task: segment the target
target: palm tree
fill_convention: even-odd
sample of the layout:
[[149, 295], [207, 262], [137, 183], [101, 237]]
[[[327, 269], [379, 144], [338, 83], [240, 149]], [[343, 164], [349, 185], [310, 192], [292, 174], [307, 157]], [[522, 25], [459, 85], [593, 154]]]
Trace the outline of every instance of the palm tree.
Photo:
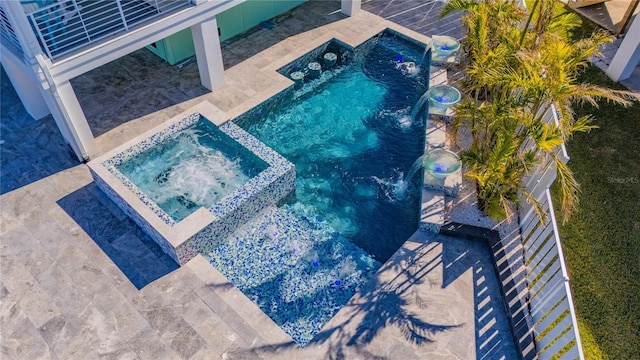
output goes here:
[[[556, 165], [561, 192], [563, 219], [567, 220], [577, 205], [579, 186], [570, 170], [557, 154], [558, 146], [569, 140], [573, 133], [593, 129], [591, 115], [575, 118], [572, 108], [573, 104], [588, 103], [597, 106], [597, 100], [606, 99], [627, 106], [634, 100], [640, 100], [639, 94], [578, 83], [578, 75], [587, 67], [590, 57], [598, 52], [598, 47], [614, 39], [603, 32], [596, 32], [591, 37], [574, 43], [569, 40], [568, 36], [579, 20], [575, 14], [554, 15], [556, 0], [537, 0], [528, 18], [516, 7], [514, 0], [487, 0], [479, 2], [468, 0], [453, 0], [445, 6], [443, 14], [460, 10], [468, 12], [463, 18], [468, 30], [465, 47], [468, 56], [465, 63], [468, 79], [462, 83], [465, 98], [458, 107], [453, 126], [455, 132], [464, 124], [471, 129], [473, 145], [460, 154], [469, 171], [464, 175], [476, 181], [480, 209], [486, 214], [497, 218], [510, 217], [510, 204], [518, 204], [518, 191], [532, 204], [543, 222], [545, 216], [538, 204], [521, 184], [522, 178], [538, 165], [551, 159]], [[559, 121], [555, 123], [544, 122], [545, 115], [552, 106], [558, 111]], [[508, 19], [502, 26], [498, 21], [487, 21], [493, 17]], [[524, 146], [531, 141], [535, 146]]]
[[466, 28], [466, 37], [462, 47], [467, 55], [465, 65], [467, 69], [467, 75], [464, 80], [465, 89], [477, 98], [485, 98], [488, 91], [486, 73], [487, 69], [501, 68], [512, 53], [503, 38], [506, 29], [514, 29], [526, 18], [526, 13], [512, 1], [490, 0], [478, 2], [471, 0], [450, 0], [442, 10], [441, 18], [454, 11], [464, 11], [468, 13], [462, 18]]

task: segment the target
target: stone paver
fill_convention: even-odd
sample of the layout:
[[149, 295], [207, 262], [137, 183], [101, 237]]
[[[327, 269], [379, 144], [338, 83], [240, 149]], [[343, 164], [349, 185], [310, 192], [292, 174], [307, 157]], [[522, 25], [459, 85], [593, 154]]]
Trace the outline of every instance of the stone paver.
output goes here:
[[[338, 358], [361, 359], [428, 359], [516, 358], [488, 248], [480, 243], [417, 232], [380, 271], [377, 276], [332, 319], [309, 345], [302, 349], [200, 256], [179, 269], [116, 207], [97, 190], [85, 165], [77, 163], [62, 139], [50, 116], [36, 122], [25, 113], [3, 70], [2, 87], [0, 229], [0, 328], [2, 332], [0, 354], [5, 359], [84, 359], [103, 358], [126, 359], [311, 359]], [[338, 1], [318, 1], [297, 8], [273, 30], [262, 29], [223, 48], [227, 71], [227, 87], [209, 94], [200, 87], [195, 63], [179, 69], [164, 64], [143, 49], [71, 81], [103, 153], [205, 99], [226, 111], [237, 113], [282, 86], [270, 69], [293, 51], [303, 52], [313, 41], [336, 34], [357, 41], [387, 26], [397, 26], [367, 12], [350, 19], [340, 15]], [[435, 14], [426, 11], [420, 21], [408, 11], [388, 20], [408, 18], [419, 32]], [[417, 12], [439, 6], [430, 0], [403, 3]], [[363, 4], [364, 9], [384, 2], [373, 1]]]

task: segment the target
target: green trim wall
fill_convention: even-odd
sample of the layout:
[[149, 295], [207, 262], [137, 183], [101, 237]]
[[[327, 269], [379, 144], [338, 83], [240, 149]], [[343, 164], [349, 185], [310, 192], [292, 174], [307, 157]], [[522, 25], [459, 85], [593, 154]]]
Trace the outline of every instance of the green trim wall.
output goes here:
[[180, 61], [185, 59], [195, 54], [195, 50], [190, 28], [187, 28], [169, 37], [155, 43], [146, 47], [152, 52], [168, 62], [169, 64], [174, 65]]
[[[220, 41], [222, 42], [242, 33], [258, 25], [263, 22], [292, 9], [306, 1], [307, 0], [248, 0], [219, 14], [216, 16], [219, 29]], [[195, 51], [192, 37], [190, 29], [185, 29], [147, 47], [152, 52], [165, 60], [172, 65], [195, 55]]]

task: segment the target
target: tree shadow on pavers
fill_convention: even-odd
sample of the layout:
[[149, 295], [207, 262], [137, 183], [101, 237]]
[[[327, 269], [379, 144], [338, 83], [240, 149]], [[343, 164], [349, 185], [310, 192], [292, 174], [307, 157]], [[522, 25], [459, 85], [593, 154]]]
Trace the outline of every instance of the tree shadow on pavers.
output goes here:
[[177, 269], [179, 265], [169, 256], [110, 200], [96, 186], [94, 182], [64, 197], [56, 203], [71, 217], [118, 267], [137, 289], [142, 288], [153, 281]]
[[[338, 313], [305, 347], [314, 349], [327, 348], [323, 358], [330, 359], [342, 359], [356, 356], [368, 359], [376, 359], [399, 358], [406, 359], [420, 358], [415, 349], [421, 346], [437, 342], [437, 335], [468, 325], [463, 323], [437, 323], [426, 320], [426, 315], [431, 311], [438, 311], [424, 295], [424, 291], [435, 285], [441, 285], [434, 278], [436, 274], [435, 269], [442, 264], [442, 257], [437, 248], [441, 243], [431, 238], [415, 246], [404, 248], [394, 255], [378, 272], [375, 277], [365, 284]], [[288, 350], [295, 350], [301, 347], [292, 341], [247, 349], [247, 354], [256, 352], [262, 354], [286, 354]], [[382, 330], [390, 328], [401, 333], [400, 339], [389, 338], [382, 339]], [[382, 355], [376, 350], [382, 342], [387, 350], [392, 349], [392, 353]], [[420, 286], [424, 287], [423, 291], [416, 290]]]
[[508, 359], [517, 358], [512, 335], [498, 280], [495, 272], [489, 248], [485, 242], [444, 237], [443, 245], [446, 249], [443, 253], [443, 260], [444, 272], [443, 287], [449, 286], [458, 278], [468, 271], [472, 271], [473, 291], [473, 302], [475, 326], [476, 357], [484, 359]]
[[3, 67], [0, 76], [0, 136], [0, 159], [1, 163], [0, 178], [0, 194], [4, 194], [80, 164], [70, 148], [66, 143], [50, 115], [38, 120], [33, 119], [26, 111], [19, 98]]

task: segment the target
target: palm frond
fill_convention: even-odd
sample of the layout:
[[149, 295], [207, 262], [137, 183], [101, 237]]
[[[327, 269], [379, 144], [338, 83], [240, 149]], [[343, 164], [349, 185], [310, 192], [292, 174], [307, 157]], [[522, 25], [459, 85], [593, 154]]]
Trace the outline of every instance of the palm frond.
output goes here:
[[478, 6], [478, 2], [471, 0], [451, 0], [446, 3], [442, 10], [440, 14], [441, 19], [450, 14], [454, 12], [461, 11], [467, 11], [467, 12], [472, 10]]
[[567, 221], [574, 210], [579, 204], [579, 198], [578, 196], [580, 187], [569, 167], [556, 155], [551, 155], [557, 171], [557, 180], [560, 186], [561, 202], [561, 209], [563, 222]]

